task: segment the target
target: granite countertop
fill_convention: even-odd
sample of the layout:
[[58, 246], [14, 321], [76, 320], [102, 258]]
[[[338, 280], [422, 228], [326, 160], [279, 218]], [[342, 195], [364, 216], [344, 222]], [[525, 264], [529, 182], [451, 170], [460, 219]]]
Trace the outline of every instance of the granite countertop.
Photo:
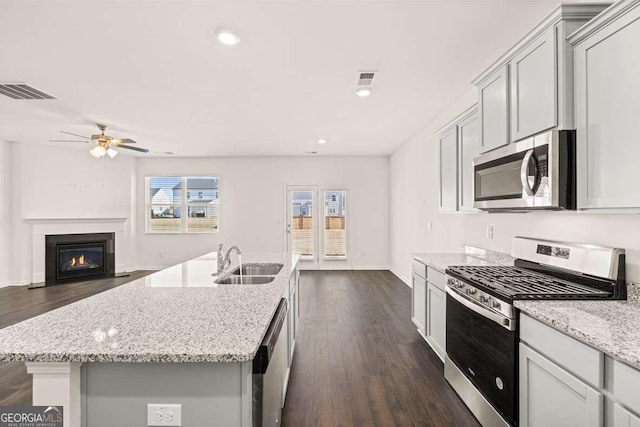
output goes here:
[[568, 335], [573, 337], [640, 370], [640, 330], [635, 326], [640, 318], [640, 303], [636, 297], [637, 285], [628, 284], [630, 296], [628, 301], [517, 301], [513, 304], [524, 313], [549, 325]]
[[252, 360], [268, 327], [300, 256], [291, 254], [242, 254], [243, 263], [280, 263], [285, 265], [272, 283], [257, 285], [216, 285], [211, 274], [217, 270], [217, 253], [214, 252], [161, 271], [0, 330], [0, 361], [147, 362], [242, 362]]
[[466, 265], [484, 266], [500, 264], [505, 265], [513, 265], [513, 258], [507, 254], [466, 246], [465, 253], [414, 253], [410, 254], [414, 259], [435, 269], [444, 274], [446, 269], [450, 266], [461, 265]]

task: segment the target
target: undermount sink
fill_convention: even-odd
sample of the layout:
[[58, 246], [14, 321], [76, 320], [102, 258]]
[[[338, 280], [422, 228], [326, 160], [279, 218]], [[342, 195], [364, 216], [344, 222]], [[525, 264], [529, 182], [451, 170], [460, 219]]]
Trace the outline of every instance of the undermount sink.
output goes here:
[[218, 279], [213, 282], [219, 284], [243, 285], [258, 284], [264, 284], [272, 282], [276, 277], [264, 276], [251, 276], [247, 275], [241, 276], [237, 275], [233, 275], [227, 277], [223, 279]]
[[248, 276], [256, 276], [273, 275], [277, 275], [283, 267], [283, 264], [252, 264], [248, 263], [242, 265], [242, 274], [240, 271], [240, 267], [235, 268], [230, 274], [238, 275], [240, 274]]

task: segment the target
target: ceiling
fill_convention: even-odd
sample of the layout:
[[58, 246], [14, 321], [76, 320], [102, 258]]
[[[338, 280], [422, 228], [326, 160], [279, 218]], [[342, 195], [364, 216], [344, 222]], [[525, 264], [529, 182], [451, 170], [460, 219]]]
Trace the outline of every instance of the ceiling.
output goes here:
[[[36, 144], [63, 137], [59, 130], [85, 134], [97, 133], [92, 123], [106, 123], [113, 137], [134, 139], [155, 152], [173, 151], [177, 156], [292, 156], [316, 149], [320, 155], [388, 155], [469, 90], [469, 81], [517, 41], [559, 3], [552, 1], [331, 1], [175, 2], [144, 1], [68, 2], [32, 1], [0, 2], [0, 82], [25, 82], [54, 96], [57, 100], [23, 101], [0, 96], [0, 139]], [[359, 70], [378, 70], [370, 98], [360, 98], [354, 94]], [[214, 30], [222, 25], [234, 29], [243, 40], [235, 47], [224, 46], [215, 41]], [[324, 138], [329, 141], [320, 147], [316, 139]]]

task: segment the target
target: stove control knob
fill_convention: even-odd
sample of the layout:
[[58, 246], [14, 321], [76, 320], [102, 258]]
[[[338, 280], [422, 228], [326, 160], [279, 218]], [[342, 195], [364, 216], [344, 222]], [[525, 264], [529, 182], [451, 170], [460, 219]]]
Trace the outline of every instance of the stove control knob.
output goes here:
[[495, 300], [492, 303], [492, 307], [496, 309], [501, 309], [501, 303], [499, 301]]
[[485, 295], [481, 295], [479, 299], [481, 303], [488, 304], [490, 304], [489, 303], [491, 299], [489, 296]]
[[459, 288], [464, 288], [465, 286], [465, 284], [463, 282], [459, 281], [456, 283], [456, 287]]
[[473, 295], [477, 293], [477, 289], [473, 288], [469, 288], [465, 290], [468, 295]]

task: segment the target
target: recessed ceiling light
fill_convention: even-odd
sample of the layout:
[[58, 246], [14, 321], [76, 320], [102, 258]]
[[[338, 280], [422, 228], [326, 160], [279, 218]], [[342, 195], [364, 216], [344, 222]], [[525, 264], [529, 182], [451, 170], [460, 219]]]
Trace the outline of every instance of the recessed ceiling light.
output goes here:
[[369, 96], [372, 92], [371, 88], [365, 87], [361, 87], [356, 90], [356, 94], [361, 97], [365, 97]]
[[325, 139], [321, 138], [317, 140], [318, 144], [324, 144], [328, 141]]
[[307, 151], [306, 154], [310, 154], [314, 155], [318, 153], [317, 151]]
[[225, 45], [229, 45], [230, 46], [235, 45], [240, 41], [240, 37], [231, 30], [227, 28], [220, 27], [215, 32], [216, 36], [219, 42]]

